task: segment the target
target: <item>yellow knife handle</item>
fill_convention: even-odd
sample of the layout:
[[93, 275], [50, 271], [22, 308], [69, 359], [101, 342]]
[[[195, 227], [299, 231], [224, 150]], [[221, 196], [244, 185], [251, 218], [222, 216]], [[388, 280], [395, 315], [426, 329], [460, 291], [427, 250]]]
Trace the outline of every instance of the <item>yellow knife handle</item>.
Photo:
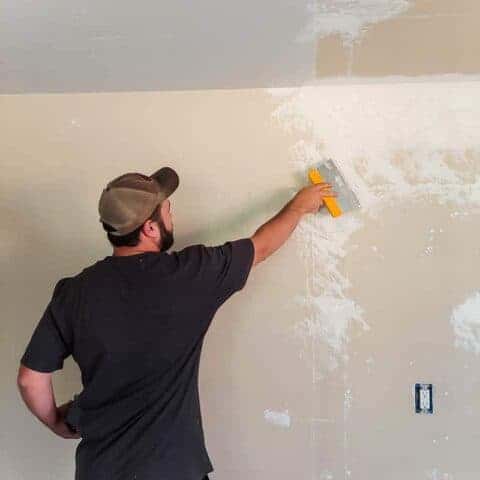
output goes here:
[[[323, 199], [326, 207], [330, 213], [332, 217], [337, 217], [341, 215], [342, 211], [335, 197], [329, 197]], [[318, 170], [314, 168], [311, 168], [308, 173], [309, 178], [312, 184], [317, 184], [325, 182], [324, 178], [322, 176]]]

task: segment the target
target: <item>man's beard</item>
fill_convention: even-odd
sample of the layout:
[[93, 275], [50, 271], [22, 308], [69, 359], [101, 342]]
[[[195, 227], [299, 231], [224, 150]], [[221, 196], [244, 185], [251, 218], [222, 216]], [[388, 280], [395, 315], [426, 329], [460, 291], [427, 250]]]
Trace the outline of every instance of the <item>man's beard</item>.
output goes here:
[[160, 218], [159, 222], [158, 222], [161, 235], [161, 238], [159, 244], [160, 251], [163, 252], [169, 249], [173, 244], [174, 242], [173, 229], [172, 227], [172, 231], [168, 231], [162, 219]]

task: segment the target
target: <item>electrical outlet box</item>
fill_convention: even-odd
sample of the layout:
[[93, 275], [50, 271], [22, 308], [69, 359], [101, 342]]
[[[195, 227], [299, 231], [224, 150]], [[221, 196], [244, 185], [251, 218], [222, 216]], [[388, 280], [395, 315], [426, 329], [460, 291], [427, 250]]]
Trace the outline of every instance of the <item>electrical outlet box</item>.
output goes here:
[[416, 413], [427, 414], [433, 414], [433, 384], [417, 383], [415, 386], [415, 409]]

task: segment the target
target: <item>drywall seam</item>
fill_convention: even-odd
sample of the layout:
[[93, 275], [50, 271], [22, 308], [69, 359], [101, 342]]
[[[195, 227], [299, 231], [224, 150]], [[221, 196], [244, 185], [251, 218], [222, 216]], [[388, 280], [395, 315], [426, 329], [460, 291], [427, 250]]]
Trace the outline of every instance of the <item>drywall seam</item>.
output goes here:
[[[436, 82], [443, 83], [449, 83], [459, 81], [463, 83], [468, 82], [476, 82], [480, 81], [480, 75], [474, 74], [466, 74], [446, 73], [444, 74], [420, 75], [413, 76], [401, 75], [388, 75], [379, 77], [357, 76], [353, 75], [349, 76], [333, 76], [315, 79], [310, 82], [306, 82], [303, 87], [307, 86], [311, 87], [325, 85], [379, 84], [403, 84], [428, 83]], [[280, 89], [271, 89], [270, 91], [273, 96], [273, 90], [287, 90], [296, 91], [299, 87], [287, 87]], [[279, 95], [285, 96], [280, 91]]]

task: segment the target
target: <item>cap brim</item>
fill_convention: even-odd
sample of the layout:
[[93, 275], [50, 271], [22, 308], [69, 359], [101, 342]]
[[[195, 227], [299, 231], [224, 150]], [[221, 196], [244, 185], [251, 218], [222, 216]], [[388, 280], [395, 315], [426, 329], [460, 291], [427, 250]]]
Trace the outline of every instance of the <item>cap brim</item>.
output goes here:
[[152, 178], [160, 185], [162, 192], [164, 192], [167, 197], [171, 195], [179, 186], [179, 178], [177, 173], [172, 168], [168, 167], [164, 167], [149, 176]]

